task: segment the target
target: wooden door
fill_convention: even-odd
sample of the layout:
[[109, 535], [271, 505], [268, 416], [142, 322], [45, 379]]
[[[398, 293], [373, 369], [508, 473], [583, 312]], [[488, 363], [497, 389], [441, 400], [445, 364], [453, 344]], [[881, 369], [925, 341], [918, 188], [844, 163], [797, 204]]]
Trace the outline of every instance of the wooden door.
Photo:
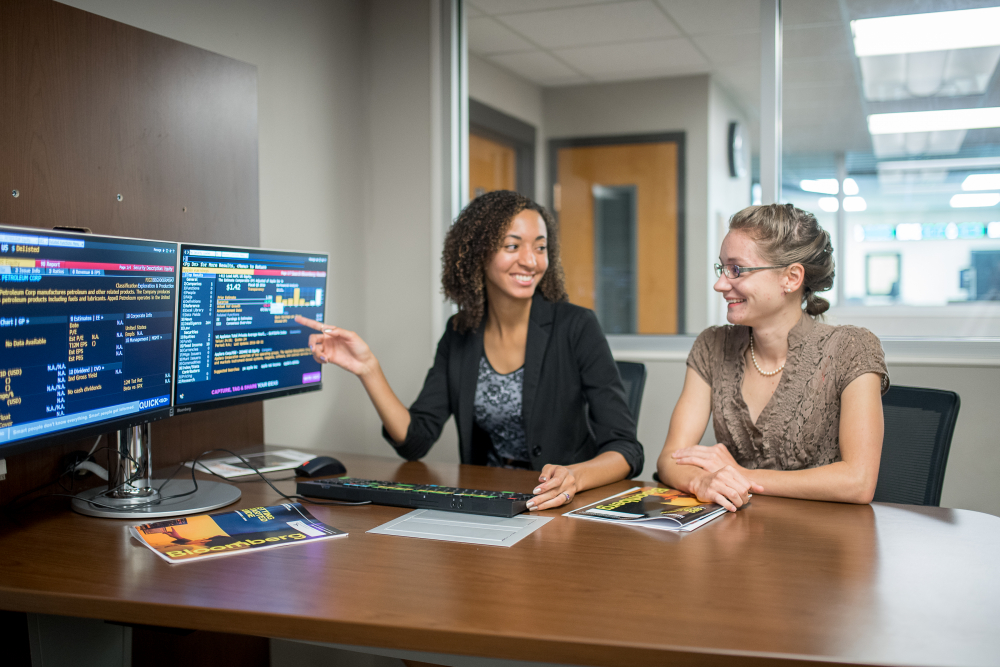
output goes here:
[[512, 147], [475, 134], [469, 134], [469, 174], [470, 200], [484, 193], [497, 190], [516, 190], [516, 150]]
[[603, 191], [634, 198], [633, 258], [634, 302], [634, 330], [621, 333], [660, 334], [675, 334], [679, 332], [679, 226], [680, 212], [679, 183], [679, 144], [675, 141], [557, 148], [556, 154], [557, 171], [556, 206], [559, 216], [562, 248], [561, 252], [570, 302], [590, 308], [596, 308], [598, 291], [597, 260], [601, 253], [600, 244], [596, 248], [595, 202], [601, 199]]

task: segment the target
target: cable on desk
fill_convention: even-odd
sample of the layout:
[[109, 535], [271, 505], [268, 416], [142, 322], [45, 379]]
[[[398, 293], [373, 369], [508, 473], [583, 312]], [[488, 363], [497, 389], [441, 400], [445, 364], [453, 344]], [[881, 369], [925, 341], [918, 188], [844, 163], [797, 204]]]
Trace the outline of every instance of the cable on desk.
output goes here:
[[[144, 477], [142, 469], [113, 489], [106, 490], [86, 502], [102, 509], [111, 511], [130, 512], [138, 508], [153, 506], [165, 501], [192, 495], [198, 491], [198, 482], [195, 474], [200, 459], [207, 455], [217, 452], [224, 452], [237, 458], [264, 481], [276, 493], [283, 498], [292, 502], [301, 501], [317, 505], [342, 506], [355, 506], [371, 504], [371, 501], [317, 501], [297, 494], [289, 495], [282, 493], [267, 477], [240, 455], [222, 447], [201, 452], [191, 462], [191, 477], [194, 489], [186, 492], [167, 496], [162, 496], [144, 502], [132, 503], [127, 507], [120, 507], [106, 504], [96, 501], [118, 489]], [[75, 473], [77, 466], [71, 466], [59, 474], [56, 479], [19, 495], [3, 508], [13, 522], [13, 512], [24, 509], [39, 500], [45, 498], [61, 497], [76, 498], [61, 482], [65, 476]], [[40, 495], [17, 507], [17, 502], [26, 496], [51, 486], [57, 482], [66, 493], [52, 493]], [[174, 470], [156, 489], [158, 496], [164, 487], [171, 481], [187, 462], [181, 462]], [[106, 446], [98, 449], [99, 437], [87, 456], [112, 447]], [[202, 465], [201, 469], [212, 475], [231, 483], [228, 479], [208, 469]], [[138, 468], [142, 467], [131, 456], [126, 457]], [[273, 481], [294, 480], [293, 476]]]
[[[240, 461], [255, 473], [279, 495], [288, 500], [298, 500], [317, 505], [340, 505], [351, 506], [371, 504], [371, 501], [334, 501], [324, 502], [316, 501], [306, 497], [295, 494], [291, 495], [287, 495], [278, 490], [267, 477], [243, 458], [242, 456], [227, 449], [220, 448], [202, 452], [195, 460], [192, 464], [192, 476], [197, 460], [207, 454], [218, 452], [225, 452], [240, 459]], [[228, 479], [202, 466], [208, 473], [230, 482]], [[294, 479], [294, 477], [284, 478], [282, 479]], [[281, 479], [273, 481], [284, 481]]]

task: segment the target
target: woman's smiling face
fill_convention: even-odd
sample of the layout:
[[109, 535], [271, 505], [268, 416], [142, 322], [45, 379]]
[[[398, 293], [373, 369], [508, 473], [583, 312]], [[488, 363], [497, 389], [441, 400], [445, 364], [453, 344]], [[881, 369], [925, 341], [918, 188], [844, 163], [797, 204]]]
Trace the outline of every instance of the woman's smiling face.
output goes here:
[[[779, 312], [786, 304], [782, 285], [783, 273], [780, 269], [768, 269], [745, 273], [736, 278], [728, 278], [724, 271], [712, 288], [721, 294], [727, 301], [727, 319], [730, 323], [752, 326]], [[736, 230], [728, 233], [723, 242], [720, 254], [720, 263], [725, 264], [735, 264], [742, 267], [754, 267], [767, 266], [772, 263], [762, 258], [756, 242], [743, 232]]]
[[488, 282], [510, 297], [520, 299], [530, 299], [548, 267], [546, 228], [545, 222], [537, 211], [526, 209], [514, 217], [500, 248], [492, 257], [486, 268], [486, 278]]

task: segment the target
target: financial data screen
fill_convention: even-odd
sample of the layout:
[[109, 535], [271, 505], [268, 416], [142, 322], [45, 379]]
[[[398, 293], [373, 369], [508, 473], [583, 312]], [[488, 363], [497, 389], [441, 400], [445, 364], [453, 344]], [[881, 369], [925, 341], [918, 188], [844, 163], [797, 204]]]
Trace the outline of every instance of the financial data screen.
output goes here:
[[76, 234], [60, 234], [5, 227], [0, 228], [0, 407], [0, 447], [10, 443], [133, 416], [170, 405], [176, 277], [177, 244]]
[[321, 366], [312, 358], [307, 339], [313, 331], [294, 322], [294, 316], [299, 314], [318, 321], [323, 321], [328, 256], [320, 254], [181, 244], [181, 276], [175, 406], [275, 392], [282, 393], [315, 385], [321, 382]]

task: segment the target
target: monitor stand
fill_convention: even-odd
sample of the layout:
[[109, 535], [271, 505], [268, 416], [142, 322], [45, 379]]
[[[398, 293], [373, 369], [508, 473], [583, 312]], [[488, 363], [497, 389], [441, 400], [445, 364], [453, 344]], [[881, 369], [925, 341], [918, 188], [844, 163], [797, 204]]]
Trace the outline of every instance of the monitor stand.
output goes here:
[[116, 444], [109, 458], [108, 486], [87, 490], [77, 495], [72, 501], [73, 509], [82, 514], [106, 518], [137, 519], [142, 520], [204, 512], [231, 504], [241, 497], [241, 491], [233, 485], [221, 482], [198, 480], [196, 492], [185, 495], [195, 488], [189, 476], [172, 479], [161, 488], [163, 480], [150, 479], [151, 465], [150, 424], [146, 423], [109, 433], [109, 439]]

